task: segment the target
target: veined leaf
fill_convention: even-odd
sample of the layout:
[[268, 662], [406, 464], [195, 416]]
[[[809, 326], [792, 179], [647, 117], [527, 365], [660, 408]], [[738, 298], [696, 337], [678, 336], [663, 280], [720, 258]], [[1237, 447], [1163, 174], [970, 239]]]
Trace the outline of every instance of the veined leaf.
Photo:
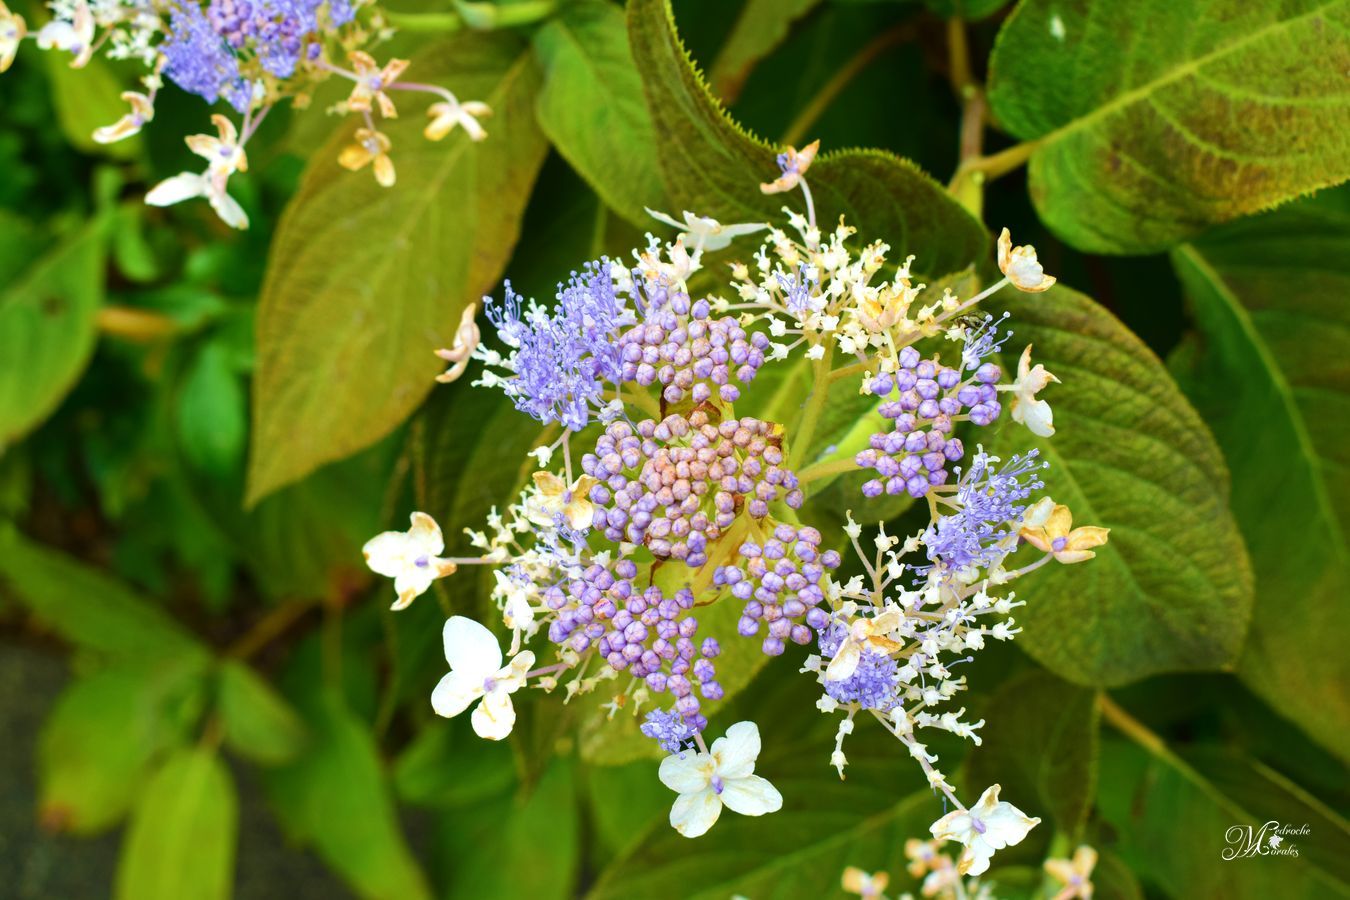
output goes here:
[[1244, 547], [1228, 505], [1228, 472], [1210, 433], [1154, 354], [1116, 319], [1089, 298], [1057, 286], [1046, 293], [1008, 302], [1014, 335], [1003, 351], [1004, 370], [1013, 373], [1022, 347], [1034, 344], [1033, 357], [1062, 380], [1040, 393], [1054, 407], [1056, 434], [1042, 441], [1005, 417], [992, 442], [1002, 458], [1037, 446], [1050, 466], [1043, 474], [1047, 493], [1071, 508], [1076, 525], [1091, 524], [1111, 528], [1110, 540], [1091, 561], [1067, 566], [1054, 562], [1027, 578], [1026, 604], [1015, 617], [1026, 629], [1018, 642], [1036, 659], [1062, 677], [1085, 685], [1114, 686], [1167, 671], [1228, 669], [1234, 665], [1245, 637], [1252, 601], [1252, 578]]
[[401, 180], [395, 188], [380, 189], [368, 172], [349, 173], [335, 162], [341, 148], [351, 142], [353, 126], [340, 130], [317, 156], [278, 228], [258, 314], [259, 369], [254, 384], [254, 423], [247, 498], [249, 504], [320, 466], [374, 443], [403, 421], [429, 391], [440, 364], [432, 351], [450, 344], [464, 305], [476, 301], [496, 282], [518, 236], [520, 218], [547, 145], [533, 118], [538, 73], [530, 49], [508, 34], [472, 34], [438, 44], [418, 57], [413, 68], [425, 80], [447, 82], [460, 98], [485, 100], [494, 110], [487, 141], [475, 145], [458, 129], [439, 144], [424, 140], [417, 111], [411, 107], [384, 129], [393, 142]]
[[988, 723], [979, 731], [984, 744], [972, 750], [967, 762], [968, 795], [976, 797], [991, 784], [1001, 784], [1007, 798], [1020, 798], [1016, 804], [1029, 815], [1052, 818], [1057, 829], [1071, 835], [1079, 835], [1095, 793], [1098, 733], [1096, 693], [1064, 682], [1040, 670], [1032, 670], [1004, 683], [988, 702]]
[[96, 335], [95, 318], [103, 297], [106, 220], [98, 218], [63, 241], [0, 292], [0, 432], [0, 451], [37, 425], [52, 412], [77, 379], [93, 351]]
[[604, 0], [583, 0], [567, 4], [534, 35], [534, 45], [544, 65], [545, 79], [537, 103], [538, 122], [556, 148], [604, 200], [606, 204], [642, 229], [653, 224], [643, 207], [664, 209], [664, 194], [656, 159], [657, 138], [643, 96], [641, 81], [631, 54], [622, 11]]
[[170, 757], [145, 788], [123, 846], [114, 897], [129, 900], [180, 900], [186, 896], [203, 900], [224, 900], [231, 897], [238, 821], [237, 799], [230, 775], [220, 758], [211, 749], [183, 748]]
[[[804, 208], [800, 195], [764, 195], [759, 186], [779, 175], [774, 149], [736, 124], [711, 95], [676, 34], [668, 0], [636, 0], [629, 5], [629, 35], [656, 129], [664, 138], [658, 143], [658, 156], [672, 208], [714, 217], [724, 223], [761, 221], [781, 217], [781, 207]], [[879, 150], [850, 150], [822, 155], [807, 173], [820, 224], [829, 229], [842, 214], [865, 240], [885, 239], [899, 255], [915, 254], [915, 270], [940, 275], [952, 272], [983, 256], [988, 243], [984, 227], [915, 164]]]
[[722, 46], [715, 61], [711, 67], [708, 79], [714, 92], [726, 103], [734, 103], [755, 64], [771, 53], [785, 40], [794, 21], [806, 15], [819, 4], [820, 0], [748, 0], [742, 9], [730, 34]]
[[1277, 4], [1230, 0], [1141, 0], [1129, 3], [1100, 3], [1089, 0], [1024, 0], [1002, 28], [990, 63], [990, 103], [1001, 125], [1021, 139], [1036, 142], [1030, 165], [1030, 190], [1043, 221], [1066, 241], [1088, 252], [1145, 253], [1169, 247], [1212, 224], [1252, 213], [1350, 177], [1350, 92], [1344, 74], [1350, 64], [1350, 3], [1343, 0], [1298, 0]]
[[1350, 209], [1318, 200], [1219, 229], [1198, 242], [1178, 248], [1171, 257], [1190, 299], [1200, 334], [1180, 377], [1184, 387], [1212, 426], [1233, 474], [1232, 506], [1251, 553], [1258, 586], [1254, 620], [1238, 672], [1249, 687], [1329, 749], [1350, 761], [1350, 662], [1341, 645], [1348, 623], [1345, 597], [1350, 588], [1345, 518], [1350, 507], [1350, 372], [1350, 316], [1345, 303], [1350, 290]]

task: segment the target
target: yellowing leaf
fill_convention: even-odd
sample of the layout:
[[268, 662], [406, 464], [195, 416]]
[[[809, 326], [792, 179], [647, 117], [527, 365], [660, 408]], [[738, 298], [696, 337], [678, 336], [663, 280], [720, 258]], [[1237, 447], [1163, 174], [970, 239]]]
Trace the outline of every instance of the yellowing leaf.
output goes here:
[[1025, 0], [1004, 24], [990, 64], [990, 102], [1000, 124], [1021, 139], [1036, 142], [1029, 173], [1032, 198], [1047, 225], [1070, 244], [1089, 252], [1144, 253], [1166, 248], [1212, 224], [1256, 212], [1296, 196], [1350, 178], [1350, 95], [1345, 84], [1350, 64], [1350, 1], [1298, 0], [1278, 4], [1237, 0], [1135, 0], [1127, 3], [1086, 0]]
[[253, 389], [254, 427], [246, 498], [250, 504], [328, 462], [342, 458], [379, 440], [407, 417], [434, 384], [433, 377], [443, 366], [432, 351], [450, 344], [464, 305], [477, 301], [497, 281], [519, 233], [520, 218], [547, 146], [535, 123], [533, 107], [539, 76], [529, 48], [511, 35], [473, 34], [439, 43], [416, 58], [410, 71], [420, 80], [446, 83], [462, 100], [481, 99], [493, 108], [486, 141], [474, 144], [459, 129], [437, 144], [420, 134], [425, 121], [414, 94], [401, 96], [402, 114], [384, 128], [392, 140], [399, 181], [392, 189], [379, 188], [368, 171], [351, 173], [337, 165], [338, 152], [350, 142], [354, 124], [339, 131], [316, 156], [277, 230], [258, 314], [258, 370]]

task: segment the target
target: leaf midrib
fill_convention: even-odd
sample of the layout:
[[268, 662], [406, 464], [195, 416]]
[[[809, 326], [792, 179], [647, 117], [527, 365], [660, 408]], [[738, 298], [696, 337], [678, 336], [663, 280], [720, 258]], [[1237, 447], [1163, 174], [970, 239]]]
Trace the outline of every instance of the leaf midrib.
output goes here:
[[1194, 245], [1189, 243], [1180, 245], [1176, 251], [1177, 255], [1185, 259], [1211, 286], [1230, 314], [1245, 339], [1262, 364], [1261, 371], [1266, 373], [1280, 400], [1303, 457], [1308, 462], [1316, 505], [1334, 539], [1333, 544], [1338, 557], [1344, 558], [1347, 554], [1345, 538], [1331, 500], [1318, 453], [1296, 401], [1292, 387], [1267, 344], [1262, 340], [1249, 314], [1218, 271], [1208, 262]]
[[1185, 61], [1163, 75], [1136, 88], [1123, 92], [1110, 101], [1032, 140], [1039, 148], [1052, 144], [1069, 134], [1073, 133], [1134, 104], [1146, 100], [1159, 89], [1195, 73], [1210, 63], [1223, 58], [1275, 33], [1292, 27], [1309, 18], [1320, 15], [1329, 9], [1342, 4], [1345, 0], [1331, 0], [1299, 16], [1273, 22], [1260, 29], [1201, 56]]

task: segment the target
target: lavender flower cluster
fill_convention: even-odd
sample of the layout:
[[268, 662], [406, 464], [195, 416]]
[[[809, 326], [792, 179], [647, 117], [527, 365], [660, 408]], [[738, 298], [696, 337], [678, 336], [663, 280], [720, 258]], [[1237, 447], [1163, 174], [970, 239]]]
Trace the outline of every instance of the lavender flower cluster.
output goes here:
[[[864, 709], [888, 712], [898, 704], [896, 689], [899, 682], [899, 668], [897, 660], [888, 654], [864, 648], [861, 652], [857, 667], [849, 677], [839, 680], [823, 680], [824, 689], [829, 696], [841, 704], [857, 703]], [[846, 625], [835, 621], [820, 631], [819, 647], [822, 658], [831, 660], [838, 651], [848, 632]]]
[[707, 700], [718, 700], [724, 695], [711, 660], [721, 652], [717, 640], [708, 637], [695, 646], [698, 620], [688, 612], [695, 606], [692, 592], [685, 588], [668, 597], [655, 585], [640, 591], [633, 583], [638, 571], [632, 560], [619, 559], [610, 566], [595, 563], [545, 593], [545, 603], [558, 614], [548, 629], [549, 640], [582, 653], [593, 647], [612, 669], [643, 679], [648, 689], [657, 693], [668, 691], [675, 697], [674, 709], [694, 733], [706, 726], [694, 688]]
[[667, 404], [676, 404], [688, 398], [696, 404], [709, 400], [715, 390], [722, 402], [733, 402], [740, 398], [740, 389], [730, 382], [733, 378], [743, 384], [751, 382], [764, 362], [770, 339], [761, 332], [749, 336], [733, 317], [710, 318], [711, 307], [706, 298], [691, 302], [687, 294], [658, 287], [644, 322], [623, 333], [618, 341], [622, 358], [621, 378], [646, 387], [658, 382], [663, 386], [662, 397]]
[[[1045, 485], [1035, 473], [1049, 465], [1039, 460], [1039, 450], [1033, 449], [1024, 454], [1013, 456], [1000, 468], [993, 467], [996, 460], [982, 451], [976, 453], [968, 470], [962, 475], [953, 501], [957, 511], [941, 517], [925, 531], [923, 538], [931, 564], [945, 571], [957, 571], [968, 567], [988, 565], [1005, 555], [1026, 507], [1025, 500]], [[931, 566], [917, 571], [924, 572], [931, 570]]]
[[856, 455], [855, 462], [862, 468], [874, 469], [880, 477], [865, 482], [861, 491], [868, 497], [906, 492], [916, 499], [925, 496], [932, 486], [944, 484], [948, 478], [947, 463], [960, 461], [965, 451], [961, 440], [951, 436], [956, 418], [966, 409], [972, 423], [983, 426], [992, 423], [1002, 412], [995, 386], [1003, 374], [994, 363], [979, 363], [969, 378], [963, 378], [964, 363], [969, 354], [963, 354], [963, 368], [944, 367], [936, 358], [924, 361], [913, 347], [906, 347], [899, 353], [899, 371], [874, 378], [869, 386], [874, 394], [885, 397], [898, 390], [899, 398], [882, 402], [878, 411], [884, 417], [895, 421], [892, 430], [872, 434], [869, 447]]
[[707, 548], [729, 527], [743, 508], [755, 520], [767, 517], [770, 502], [781, 499], [791, 508], [799, 508], [804, 498], [795, 474], [783, 467], [784, 455], [777, 427], [756, 418], [727, 419], [713, 425], [707, 410], [695, 409], [687, 418], [672, 413], [659, 423], [649, 419], [632, 426], [622, 421], [612, 423], [597, 441], [594, 452], [583, 455], [582, 471], [602, 482], [593, 487], [588, 498], [596, 505], [592, 526], [611, 540], [643, 544], [658, 558], [675, 558], [697, 568], [708, 561]]
[[741, 561], [720, 567], [714, 572], [713, 585], [729, 587], [733, 597], [745, 603], [738, 625], [738, 633], [745, 638], [757, 635], [762, 621], [767, 627], [767, 633], [761, 648], [766, 655], [774, 656], [783, 654], [788, 640], [803, 646], [812, 640], [812, 628], [819, 630], [828, 625], [828, 614], [819, 605], [826, 599], [820, 582], [827, 571], [839, 567], [842, 558], [835, 550], [819, 552], [822, 535], [814, 527], [779, 524], [763, 545], [747, 540], [738, 550]]

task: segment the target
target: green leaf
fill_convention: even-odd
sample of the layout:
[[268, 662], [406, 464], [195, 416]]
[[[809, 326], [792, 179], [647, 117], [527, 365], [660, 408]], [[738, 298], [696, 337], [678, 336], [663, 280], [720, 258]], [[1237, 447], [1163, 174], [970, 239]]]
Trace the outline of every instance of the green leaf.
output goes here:
[[577, 811], [574, 763], [570, 758], [555, 758], [534, 790], [525, 796], [506, 795], [493, 801], [480, 802], [470, 811], [450, 811], [441, 820], [441, 856], [448, 861], [445, 873], [446, 897], [525, 898], [532, 900], [567, 900], [576, 896], [581, 824]]
[[53, 411], [78, 378], [92, 354], [96, 336], [96, 315], [103, 298], [106, 221], [99, 217], [31, 264], [27, 271], [11, 279], [0, 293], [0, 380], [0, 451], [35, 427]]
[[274, 808], [292, 838], [313, 845], [321, 857], [350, 884], [358, 895], [369, 898], [430, 898], [430, 889], [400, 830], [395, 807], [388, 792], [377, 749], [367, 727], [334, 694], [323, 694], [308, 712], [313, 739], [307, 752], [290, 765], [265, 772], [264, 781]]
[[1071, 835], [1079, 835], [1095, 793], [1098, 731], [1098, 713], [1095, 693], [1062, 681], [1042, 671], [1034, 669], [1004, 683], [989, 701], [987, 723], [979, 732], [984, 743], [972, 751], [967, 761], [966, 782], [972, 798], [994, 783], [1002, 785], [1003, 795], [1029, 815], [1052, 818], [1057, 829]]
[[1350, 370], [1350, 318], [1344, 302], [1350, 290], [1350, 211], [1327, 203], [1305, 203], [1217, 230], [1198, 243], [1179, 247], [1171, 257], [1190, 301], [1200, 334], [1181, 382], [1214, 431], [1233, 474], [1232, 506], [1252, 556], [1258, 590], [1253, 624], [1238, 672], [1249, 687], [1343, 759], [1350, 759], [1350, 659], [1340, 646], [1349, 622], [1344, 599], [1350, 587], [1347, 577], [1346, 510], [1350, 508]]
[[99, 154], [121, 160], [133, 159], [141, 154], [143, 141], [139, 134], [111, 144], [100, 144], [91, 137], [96, 129], [113, 124], [130, 111], [129, 105], [120, 96], [123, 88], [109, 64], [99, 57], [94, 57], [83, 68], [75, 69], [70, 66], [71, 56], [61, 52], [41, 53], [51, 85], [57, 122], [69, 143], [81, 152]]
[[368, 172], [350, 173], [336, 163], [339, 151], [352, 140], [352, 126], [339, 131], [316, 157], [278, 227], [258, 312], [258, 367], [253, 399], [255, 425], [247, 492], [249, 504], [322, 465], [374, 443], [402, 422], [428, 392], [441, 365], [432, 351], [450, 345], [464, 306], [479, 299], [497, 281], [518, 235], [521, 215], [548, 145], [534, 122], [533, 107], [539, 76], [530, 50], [510, 34], [473, 34], [446, 40], [418, 56], [413, 66], [421, 79], [447, 83], [459, 97], [485, 100], [494, 110], [487, 141], [475, 145], [458, 129], [439, 144], [424, 140], [417, 110], [409, 108], [385, 129], [395, 145], [399, 185], [380, 189]]
[[[712, 97], [675, 32], [668, 0], [634, 0], [629, 6], [629, 33], [657, 133], [662, 134], [657, 154], [672, 207], [713, 217], [725, 223], [762, 221], [779, 215], [783, 206], [802, 209], [801, 195], [764, 195], [759, 185], [778, 176], [774, 149], [733, 122]], [[915, 270], [942, 276], [983, 257], [988, 241], [984, 227], [915, 164], [879, 150], [850, 150], [822, 155], [807, 173], [815, 201], [818, 221], [828, 227], [842, 215], [866, 240], [883, 239], [901, 255], [915, 254]]]
[[230, 773], [217, 755], [207, 748], [183, 748], [170, 757], [146, 786], [124, 842], [114, 897], [129, 900], [180, 900], [185, 897], [213, 900], [231, 897], [238, 835], [238, 804]]
[[1096, 3], [1085, 0], [1024, 0], [1002, 28], [991, 60], [989, 98], [998, 122], [1018, 138], [1034, 142], [1029, 175], [1031, 196], [1045, 224], [1066, 241], [1087, 252], [1144, 253], [1166, 248], [1214, 223], [1257, 212], [1303, 193], [1350, 178], [1350, 106], [1339, 61], [1347, 60], [1350, 4], [1342, 0], [1300, 0], [1279, 4], [1226, 0], [1143, 0], [1131, 3]]
[[755, 65], [771, 53], [785, 40], [794, 21], [805, 16], [819, 4], [821, 0], [747, 0], [730, 34], [722, 45], [709, 73], [712, 91], [727, 104], [734, 104]]
[[534, 35], [534, 45], [545, 68], [545, 80], [537, 102], [538, 123], [555, 147], [609, 205], [634, 224], [645, 229], [653, 223], [643, 207], [664, 209], [664, 194], [656, 159], [657, 138], [643, 97], [642, 86], [629, 47], [623, 14], [616, 6], [601, 0], [583, 0], [566, 5]]
[[136, 798], [156, 756], [183, 736], [182, 729], [200, 713], [203, 690], [200, 667], [182, 661], [165, 665], [113, 668], [95, 672], [73, 682], [62, 694], [44, 726], [38, 742], [37, 765], [40, 817], [47, 828], [82, 834], [98, 833], [120, 820]]
[[936, 14], [945, 18], [959, 18], [972, 22], [987, 18], [1008, 4], [1009, 0], [925, 0], [925, 5]]
[[247, 400], [242, 377], [236, 370], [227, 345], [213, 340], [203, 348], [190, 365], [177, 397], [177, 415], [178, 435], [185, 458], [191, 464], [206, 473], [224, 475], [234, 472], [242, 457], [247, 439]]
[[[1157, 883], [1172, 898], [1217, 897], [1246, 900], [1350, 897], [1343, 849], [1350, 834], [1343, 819], [1268, 770], [1252, 768], [1233, 755], [1206, 754], [1191, 763], [1162, 748], [1150, 754], [1135, 746], [1112, 740], [1103, 743], [1102, 785], [1129, 786], [1129, 791], [1104, 793], [1098, 811], [1115, 828], [1119, 841], [1117, 851], [1140, 878]], [[1284, 843], [1298, 850], [1298, 855], [1262, 855], [1224, 860], [1222, 851], [1245, 844], [1248, 827], [1257, 832], [1269, 821], [1299, 828], [1308, 824], [1309, 835], [1289, 835]], [[1263, 798], [1254, 804], [1220, 787], [1207, 774], [1225, 769], [1240, 780], [1251, 781]]]
[[470, 806], [510, 790], [517, 780], [509, 745], [480, 739], [470, 731], [462, 718], [454, 721], [435, 721], [422, 727], [417, 736], [398, 758], [393, 773], [394, 787], [400, 798], [410, 803], [432, 807], [457, 807]]
[[230, 660], [222, 665], [219, 673], [217, 702], [227, 745], [242, 756], [264, 765], [275, 765], [291, 761], [304, 749], [307, 737], [306, 729], [298, 714], [266, 681], [245, 664]]
[[1054, 407], [1056, 435], [1041, 441], [1005, 417], [991, 443], [1002, 457], [1038, 446], [1050, 467], [1043, 472], [1047, 493], [1073, 510], [1075, 524], [1112, 528], [1109, 541], [1089, 562], [1065, 566], [1055, 562], [1027, 577], [1026, 604], [1015, 618], [1026, 628], [1018, 643], [1049, 669], [1071, 681], [1094, 686], [1115, 686], [1162, 672], [1232, 668], [1242, 646], [1252, 603], [1251, 573], [1242, 541], [1228, 506], [1228, 473], [1212, 436], [1153, 353], [1109, 313], [1088, 298], [1058, 285], [1048, 292], [1008, 303], [1014, 335], [1002, 354], [1005, 372], [1014, 372], [1023, 346], [1034, 344], [1033, 358], [1063, 380], [1040, 393]]
[[0, 592], [15, 599], [29, 609], [37, 618], [71, 642], [106, 655], [137, 661], [205, 655], [204, 649], [166, 613], [149, 604], [120, 583], [74, 559], [26, 540], [12, 527], [0, 526]]

